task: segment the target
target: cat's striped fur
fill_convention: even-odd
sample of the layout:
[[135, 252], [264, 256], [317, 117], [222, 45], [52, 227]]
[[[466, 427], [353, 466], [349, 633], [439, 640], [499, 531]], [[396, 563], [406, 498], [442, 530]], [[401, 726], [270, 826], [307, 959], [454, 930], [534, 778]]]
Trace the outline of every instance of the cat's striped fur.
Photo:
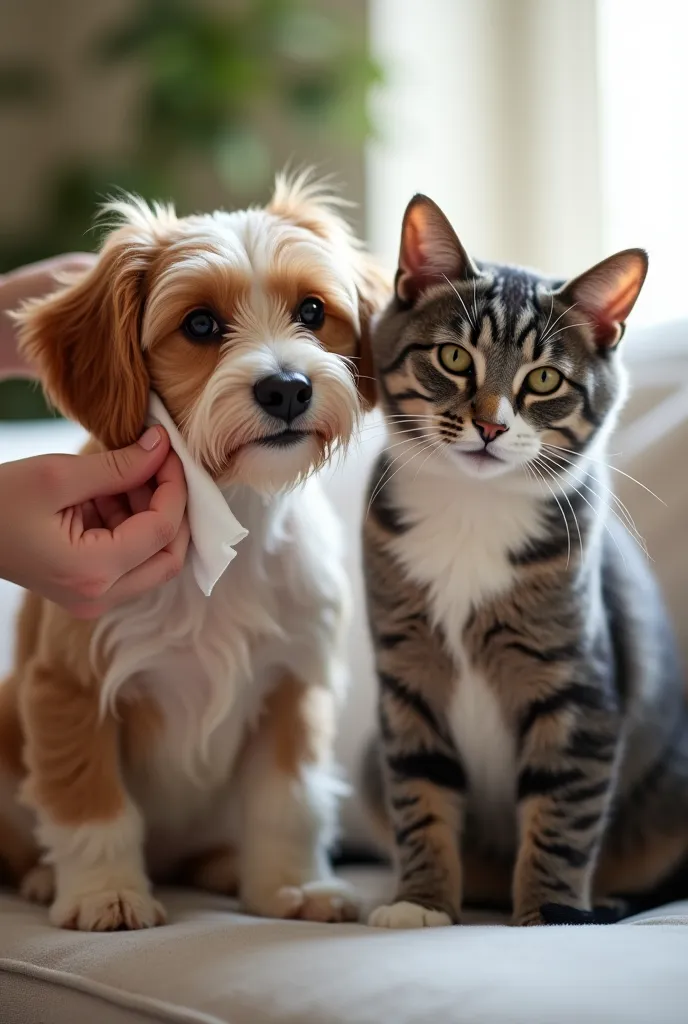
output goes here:
[[[626, 390], [616, 346], [645, 276], [646, 256], [638, 249], [619, 254], [564, 287], [523, 269], [472, 264], [437, 206], [418, 196], [406, 212], [395, 298], [377, 326], [373, 343], [379, 390], [391, 440], [374, 473], [363, 539], [370, 623], [379, 680], [379, 748], [399, 875], [396, 903], [373, 912], [371, 923], [392, 926], [442, 925], [459, 920], [463, 899], [512, 903], [515, 923], [538, 924], [563, 905], [574, 915], [590, 911], [594, 901], [612, 894], [648, 892], [679, 866], [688, 853], [688, 715], [671, 630], [645, 557], [619, 524], [604, 462], [605, 443]], [[379, 761], [368, 757], [364, 789], [374, 793]], [[552, 383], [551, 369], [562, 377], [551, 395], [532, 390]]]

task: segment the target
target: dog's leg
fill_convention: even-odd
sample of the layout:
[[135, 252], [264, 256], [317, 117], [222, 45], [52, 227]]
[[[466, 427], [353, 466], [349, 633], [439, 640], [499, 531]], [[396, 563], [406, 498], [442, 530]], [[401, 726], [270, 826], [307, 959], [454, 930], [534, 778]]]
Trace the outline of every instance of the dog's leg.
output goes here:
[[51, 921], [58, 926], [94, 931], [148, 927], [164, 922], [164, 909], [152, 898], [143, 860], [143, 824], [138, 810], [126, 792], [120, 773], [118, 726], [113, 717], [99, 718], [97, 687], [83, 684], [67, 672], [35, 663], [27, 666], [20, 687], [20, 704], [26, 740], [25, 755], [28, 772], [22, 798], [38, 814], [37, 838], [46, 852], [45, 861], [53, 865], [55, 874], [55, 898], [50, 911]]
[[325, 688], [307, 686], [290, 676], [272, 693], [256, 735], [248, 743], [241, 774], [240, 894], [244, 910], [264, 916], [325, 921], [357, 920], [359, 907], [349, 887], [333, 875], [326, 850], [333, 837], [336, 818], [337, 784], [330, 771], [334, 730], [334, 695]]

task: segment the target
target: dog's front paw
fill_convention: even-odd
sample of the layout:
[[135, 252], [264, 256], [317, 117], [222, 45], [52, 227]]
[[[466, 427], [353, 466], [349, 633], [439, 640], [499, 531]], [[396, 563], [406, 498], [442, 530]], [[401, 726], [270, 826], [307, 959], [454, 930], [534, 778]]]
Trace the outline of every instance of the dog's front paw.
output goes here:
[[145, 891], [129, 888], [119, 888], [59, 896], [50, 909], [50, 921], [58, 927], [86, 931], [138, 930], [163, 924], [167, 916], [162, 905]]
[[371, 913], [368, 919], [368, 924], [373, 927], [393, 929], [408, 929], [442, 927], [451, 926], [453, 922], [449, 915], [442, 911], [430, 909], [409, 901], [399, 901], [389, 905], [384, 905], [379, 907]]
[[336, 923], [358, 921], [360, 913], [360, 904], [353, 890], [347, 883], [335, 878], [305, 883], [299, 886], [283, 886], [273, 892], [266, 892], [242, 899], [244, 907], [248, 912], [267, 917]]

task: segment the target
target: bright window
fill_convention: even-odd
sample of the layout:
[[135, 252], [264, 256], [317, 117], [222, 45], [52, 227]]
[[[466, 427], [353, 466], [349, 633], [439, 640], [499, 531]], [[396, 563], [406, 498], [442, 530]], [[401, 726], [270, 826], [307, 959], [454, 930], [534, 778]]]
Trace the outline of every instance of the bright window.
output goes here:
[[604, 236], [607, 251], [641, 245], [650, 251], [651, 270], [633, 316], [634, 323], [666, 320], [688, 316], [688, 3], [677, 0], [598, 0], [598, 36]]

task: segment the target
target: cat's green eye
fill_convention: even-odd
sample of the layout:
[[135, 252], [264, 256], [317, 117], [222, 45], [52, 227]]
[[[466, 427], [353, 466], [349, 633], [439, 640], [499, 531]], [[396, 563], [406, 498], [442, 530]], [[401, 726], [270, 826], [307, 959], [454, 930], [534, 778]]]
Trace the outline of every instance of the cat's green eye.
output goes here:
[[473, 367], [473, 361], [467, 350], [461, 346], [456, 344], [446, 344], [441, 346], [438, 353], [438, 357], [441, 365], [449, 372], [454, 374], [465, 375], [471, 371]]
[[526, 383], [529, 390], [534, 393], [542, 395], [550, 394], [557, 390], [562, 380], [562, 375], [556, 369], [549, 367], [539, 367], [530, 372], [526, 378]]

